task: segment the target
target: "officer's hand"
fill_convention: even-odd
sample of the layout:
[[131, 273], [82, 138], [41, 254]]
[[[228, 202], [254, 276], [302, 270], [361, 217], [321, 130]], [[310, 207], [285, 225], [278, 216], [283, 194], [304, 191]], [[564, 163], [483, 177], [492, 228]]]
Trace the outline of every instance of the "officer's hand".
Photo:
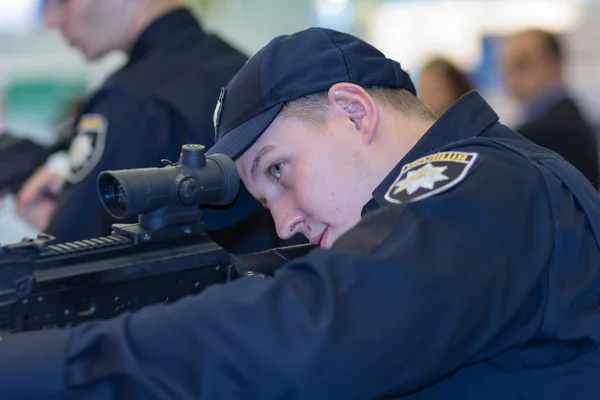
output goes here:
[[44, 231], [48, 224], [56, 207], [56, 200], [61, 191], [64, 186], [66, 180], [64, 176], [52, 170], [46, 166], [42, 166], [28, 179], [20, 191], [17, 195], [16, 213], [28, 223], [40, 231]]

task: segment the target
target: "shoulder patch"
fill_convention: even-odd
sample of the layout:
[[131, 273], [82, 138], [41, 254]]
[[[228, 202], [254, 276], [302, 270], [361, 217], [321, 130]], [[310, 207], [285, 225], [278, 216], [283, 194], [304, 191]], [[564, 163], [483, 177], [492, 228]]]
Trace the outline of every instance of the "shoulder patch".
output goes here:
[[76, 184], [85, 178], [96, 166], [99, 162], [103, 154], [105, 148], [108, 123], [105, 117], [99, 114], [84, 114], [79, 120], [76, 129], [75, 136], [71, 144], [69, 152], [70, 166], [70, 172], [68, 180], [71, 184]]
[[385, 199], [392, 203], [402, 204], [417, 201], [445, 191], [453, 187], [463, 180], [476, 161], [479, 154], [454, 151], [447, 151], [426, 156], [408, 164], [404, 165], [398, 177], [385, 194]]

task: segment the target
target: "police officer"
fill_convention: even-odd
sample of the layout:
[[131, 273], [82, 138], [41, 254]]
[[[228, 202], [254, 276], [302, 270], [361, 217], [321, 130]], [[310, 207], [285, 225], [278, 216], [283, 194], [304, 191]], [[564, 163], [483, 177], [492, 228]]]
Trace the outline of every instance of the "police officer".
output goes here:
[[415, 96], [414, 84], [398, 64], [358, 38], [326, 29], [314, 28], [274, 39], [242, 68], [226, 87], [223, 105], [217, 109], [219, 141], [210, 151], [233, 157], [246, 188], [270, 210], [282, 238], [299, 231], [321, 247], [283, 267], [272, 279], [244, 277], [227, 286], [214, 286], [169, 306], [151, 307], [104, 322], [87, 323], [73, 329], [8, 335], [0, 343], [0, 387], [8, 396], [34, 398], [113, 399], [276, 399], [366, 399], [400, 397], [410, 399], [597, 399], [600, 395], [600, 271], [599, 266], [600, 199], [583, 175], [557, 155], [533, 144], [498, 122], [498, 117], [476, 91], [461, 97], [438, 121]]
[[[66, 173], [56, 173], [64, 163], [56, 156], [29, 181], [18, 195], [18, 213], [39, 229], [54, 236], [60, 241], [80, 240], [111, 234], [111, 224], [136, 221], [117, 221], [104, 211], [98, 197], [96, 182], [99, 171], [162, 166], [161, 159], [177, 160], [183, 143], [199, 143], [210, 147], [214, 141], [213, 110], [221, 89], [245, 62], [247, 57], [216, 36], [205, 33], [196, 19], [184, 5], [184, 0], [137, 0], [124, 2], [120, 0], [48, 0], [45, 17], [48, 26], [59, 29], [67, 41], [81, 50], [88, 60], [95, 60], [112, 51], [122, 50], [128, 53], [128, 62], [111, 76], [84, 104], [77, 118]], [[235, 208], [206, 214], [209, 229], [220, 229], [234, 224], [254, 213], [234, 237], [225, 231], [213, 232], [215, 240], [233, 252], [257, 251], [283, 244], [276, 237], [271, 219], [266, 212], [255, 212], [261, 207], [243, 192]]]

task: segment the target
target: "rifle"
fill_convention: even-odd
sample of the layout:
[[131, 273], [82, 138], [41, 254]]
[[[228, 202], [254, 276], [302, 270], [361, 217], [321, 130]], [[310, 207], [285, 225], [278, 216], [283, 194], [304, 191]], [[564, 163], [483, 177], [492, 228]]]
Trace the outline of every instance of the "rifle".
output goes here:
[[98, 177], [98, 193], [106, 211], [119, 220], [138, 214], [138, 224], [113, 224], [110, 236], [72, 242], [56, 243], [53, 237], [41, 233], [36, 239], [25, 239], [21, 242], [0, 247], [0, 332], [69, 327], [90, 320], [111, 318], [124, 312], [137, 310], [151, 304], [164, 304], [176, 301], [182, 297], [199, 293], [210, 285], [225, 284], [241, 277], [255, 275], [267, 278], [288, 261], [307, 253], [314, 245], [300, 245], [237, 256], [228, 253], [214, 242], [205, 232], [199, 205], [226, 205], [234, 200], [239, 189], [239, 178], [233, 161], [221, 154], [206, 157], [203, 145], [184, 145], [177, 164], [164, 159], [165, 167], [101, 172]]

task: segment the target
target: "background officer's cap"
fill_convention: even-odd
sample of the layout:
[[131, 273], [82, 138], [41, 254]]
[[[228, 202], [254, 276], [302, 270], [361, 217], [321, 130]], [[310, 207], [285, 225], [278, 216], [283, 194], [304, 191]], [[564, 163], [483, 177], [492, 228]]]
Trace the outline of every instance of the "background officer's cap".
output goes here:
[[375, 86], [405, 89], [416, 95], [415, 88], [408, 74], [402, 70], [400, 64], [387, 58], [377, 49], [354, 36], [322, 28], [312, 28], [290, 35], [278, 36], [252, 57], [241, 70], [237, 73], [223, 90], [214, 115], [216, 144], [209, 150], [208, 154], [222, 153], [235, 159], [251, 146], [274, 120], [286, 102], [311, 94], [326, 91], [333, 85], [340, 82], [347, 82], [366, 87]]

